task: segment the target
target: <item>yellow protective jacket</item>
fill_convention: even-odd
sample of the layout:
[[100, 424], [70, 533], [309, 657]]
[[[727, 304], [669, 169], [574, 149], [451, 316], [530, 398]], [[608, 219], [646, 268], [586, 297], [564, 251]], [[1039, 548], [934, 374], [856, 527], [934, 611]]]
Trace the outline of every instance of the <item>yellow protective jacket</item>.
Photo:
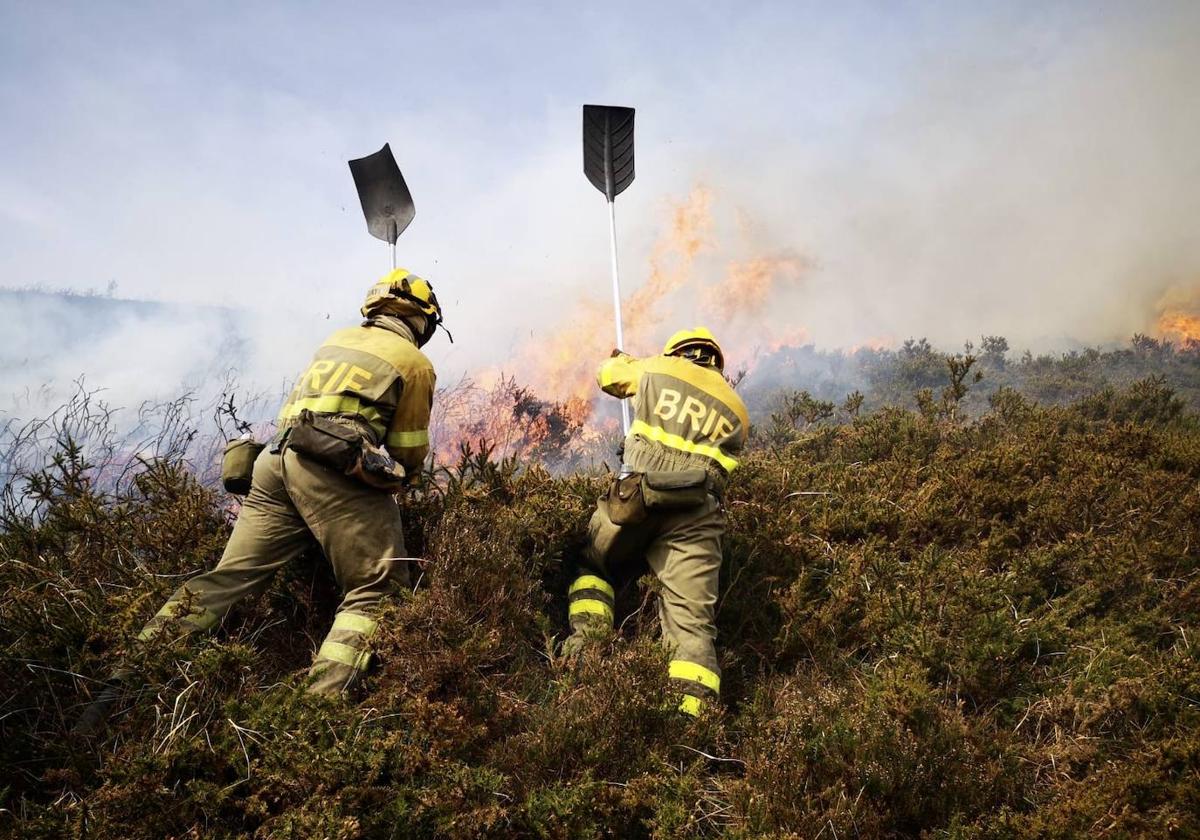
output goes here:
[[282, 408], [277, 421], [280, 430], [294, 423], [302, 410], [308, 409], [317, 414], [337, 416], [350, 420], [373, 437], [375, 444], [383, 444], [394, 459], [404, 466], [409, 475], [418, 475], [429, 449], [428, 427], [436, 379], [432, 363], [416, 346], [411, 330], [398, 317], [378, 316], [362, 325], [336, 331], [319, 347], [306, 371], [302, 374]]
[[749, 419], [745, 405], [719, 371], [698, 365], [682, 357], [660, 356], [638, 359], [623, 353], [609, 358], [599, 369], [598, 382], [603, 391], [618, 398], [633, 397], [633, 422], [625, 441], [624, 462], [637, 471], [689, 469], [699, 467], [706, 469], [719, 489], [738, 464], [736, 456], [744, 446], [749, 428]]

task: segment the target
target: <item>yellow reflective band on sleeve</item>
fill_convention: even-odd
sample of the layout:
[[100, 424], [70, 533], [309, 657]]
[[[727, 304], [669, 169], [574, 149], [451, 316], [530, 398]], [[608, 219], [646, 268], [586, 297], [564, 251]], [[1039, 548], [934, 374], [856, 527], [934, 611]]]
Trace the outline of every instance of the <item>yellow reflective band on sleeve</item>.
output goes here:
[[609, 596], [611, 598], [616, 596], [613, 587], [603, 579], [597, 576], [591, 575], [582, 575], [575, 580], [570, 586], [568, 594], [572, 594], [578, 591], [590, 589], [599, 591]]
[[429, 434], [427, 429], [410, 431], [393, 431], [388, 434], [385, 442], [388, 447], [395, 448], [415, 448], [429, 445]]
[[699, 683], [709, 689], [719, 693], [720, 687], [720, 676], [704, 666], [692, 662], [681, 660], [672, 660], [669, 664], [669, 678], [687, 680]]
[[606, 618], [609, 623], [613, 622], [613, 609], [607, 604], [601, 601], [594, 599], [581, 599], [570, 602], [569, 607], [569, 616], [574, 616], [578, 614], [591, 614], [600, 615]]
[[345, 644], [325, 640], [318, 651], [316, 658], [332, 661], [349, 666], [361, 671], [367, 669], [371, 655], [370, 651], [357, 649]]
[[704, 702], [700, 698], [689, 695], [684, 695], [678, 707], [679, 711], [694, 717], [699, 717]]
[[366, 636], [372, 635], [377, 628], [377, 622], [366, 616], [348, 612], [341, 612], [336, 615], [332, 627], [336, 630], [346, 630]]
[[638, 434], [672, 448], [685, 452], [702, 455], [711, 458], [719, 463], [728, 472], [732, 472], [738, 465], [738, 461], [722, 452], [718, 447], [697, 443], [668, 432], [661, 428], [651, 426], [641, 419], [634, 421], [630, 429], [630, 434]]

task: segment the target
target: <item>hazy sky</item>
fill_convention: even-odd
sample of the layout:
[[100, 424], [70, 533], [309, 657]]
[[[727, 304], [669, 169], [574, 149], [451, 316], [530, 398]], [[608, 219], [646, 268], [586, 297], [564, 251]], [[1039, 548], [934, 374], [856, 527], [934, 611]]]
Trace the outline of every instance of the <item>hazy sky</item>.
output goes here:
[[[1114, 340], [1145, 328], [1166, 288], [1200, 284], [1200, 3], [1194, 2], [869, 3], [108, 3], [0, 2], [0, 286], [103, 287], [115, 280], [118, 295], [282, 312], [270, 331], [272, 363], [291, 371], [311, 352], [310, 337], [354, 315], [364, 289], [388, 266], [387, 247], [367, 235], [345, 162], [390, 141], [417, 202], [417, 219], [400, 240], [401, 263], [432, 279], [458, 343], [436, 341], [430, 352], [448, 370], [494, 363], [567, 322], [581, 298], [608, 296], [607, 222], [602, 198], [580, 173], [580, 105], [591, 102], [637, 106], [638, 179], [617, 203], [626, 289], [644, 283], [654, 242], [668, 226], [671, 206], [699, 184], [711, 191], [712, 230], [694, 269], [700, 282], [719, 283], [730, 262], [777, 256], [801, 257], [808, 268], [781, 286], [763, 318], [779, 331], [803, 330], [822, 346], [923, 334], [950, 346], [985, 332], [1007, 334], [1016, 346]], [[757, 327], [742, 320], [725, 326], [741, 335]]]

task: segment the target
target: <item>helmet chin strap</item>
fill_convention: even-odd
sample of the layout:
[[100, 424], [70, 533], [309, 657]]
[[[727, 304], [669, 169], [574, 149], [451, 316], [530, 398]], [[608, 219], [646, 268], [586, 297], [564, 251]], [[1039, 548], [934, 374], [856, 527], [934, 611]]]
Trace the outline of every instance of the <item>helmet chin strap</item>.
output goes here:
[[444, 325], [430, 316], [426, 315], [411, 315], [403, 317], [405, 322], [413, 332], [418, 341], [418, 346], [424, 346], [435, 334], [439, 325], [447, 335], [451, 343], [454, 343], [452, 335]]
[[431, 336], [427, 317], [414, 315], [401, 316], [401, 319], [404, 323], [411, 331], [418, 345], [422, 346], [428, 341]]

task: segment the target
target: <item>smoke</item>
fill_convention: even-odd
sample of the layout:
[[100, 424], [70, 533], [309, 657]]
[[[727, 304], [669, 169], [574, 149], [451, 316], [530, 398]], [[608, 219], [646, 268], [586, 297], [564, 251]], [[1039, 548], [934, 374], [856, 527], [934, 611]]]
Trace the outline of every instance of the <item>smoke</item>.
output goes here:
[[0, 336], [0, 420], [41, 418], [69, 400], [82, 388], [119, 412], [113, 419], [118, 432], [136, 425], [139, 406], [186, 396], [198, 412], [211, 412], [222, 394], [232, 388], [239, 402], [261, 404], [249, 421], [268, 420], [317, 343], [332, 329], [327, 320], [287, 313], [164, 304], [94, 295], [72, 295], [48, 292], [0, 290], [0, 307], [16, 315]]
[[[583, 398], [590, 401], [595, 391], [594, 376], [599, 360], [606, 358], [616, 343], [614, 315], [610, 298], [592, 293], [580, 296], [573, 308], [559, 315], [557, 327], [534, 336], [517, 347], [512, 372], [541, 392], [557, 399]], [[622, 307], [627, 349], [644, 353], [650, 351], [653, 330], [667, 314], [665, 306], [692, 277], [692, 268], [698, 254], [711, 244], [711, 192], [698, 186], [683, 200], [670, 206], [667, 213], [668, 222], [653, 249], [649, 262], [649, 276], [632, 292], [624, 296]]]
[[[469, 374], [486, 387], [508, 374], [554, 400], [594, 399], [593, 371], [614, 345], [604, 203], [580, 173], [579, 104], [590, 100], [638, 107], [638, 178], [617, 205], [628, 349], [649, 354], [676, 328], [704, 323], [721, 337], [734, 370], [779, 347], [814, 341], [820, 347], [878, 346], [921, 335], [946, 348], [991, 333], [1035, 351], [1122, 340], [1135, 332], [1169, 332], [1158, 319], [1200, 283], [1200, 5], [1156, 2], [1144, 4], [844, 5], [837, 11], [798, 4], [640, 9], [634, 17], [504, 9], [452, 15], [413, 10], [403, 74], [380, 73], [378, 57], [395, 50], [394, 34], [360, 22], [373, 17], [264, 7], [179, 20], [164, 11], [9, 9], [0, 42], [0, 144], [0, 285], [87, 288], [115, 281], [120, 295], [175, 304], [169, 314], [64, 315], [57, 302], [5, 297], [0, 395], [64, 393], [81, 373], [119, 406], [192, 388], [213, 390], [231, 367], [251, 390], [282, 392], [326, 331], [354, 321], [361, 293], [386, 266], [386, 247], [366, 237], [344, 161], [391, 141], [416, 198], [419, 216], [401, 241], [401, 262], [433, 280], [458, 343], [436, 339], [427, 350], [447, 383]], [[304, 61], [260, 51], [265, 41], [290, 44]]]
[[[1133, 10], [1108, 5], [1020, 7], [947, 17], [941, 29], [924, 19], [910, 41], [888, 41], [882, 20], [816, 26], [802, 42], [782, 10], [758, 10], [736, 20], [718, 50], [680, 76], [631, 81], [627, 100], [654, 104], [639, 111], [639, 181], [618, 201], [623, 283], [629, 297], [645, 289], [655, 314], [628, 303], [630, 349], [650, 353], [673, 329], [701, 320], [717, 332], [741, 367], [771, 348], [810, 341], [827, 348], [892, 345], [912, 335], [951, 349], [984, 335], [1005, 335], [1014, 348], [1045, 352], [1126, 341], [1134, 332], [1155, 332], [1165, 290], [1191, 294], [1200, 278], [1200, 114], [1200, 6], [1159, 3]], [[570, 241], [588, 246], [573, 278], [586, 304], [556, 298], [516, 347], [561, 347], [559, 332], [574, 333], [574, 353], [597, 353], [581, 375], [555, 369], [548, 378], [569, 388], [588, 380], [611, 335], [602, 219], [598, 211], [590, 227]], [[678, 212], [664, 196], [687, 196], [704, 183], [707, 219], [688, 258], [672, 238]], [[690, 280], [667, 274], [681, 295], [663, 293], [661, 259], [665, 242]], [[741, 47], [754, 49], [753, 79], [740, 67]], [[718, 107], [702, 108], [678, 90], [699, 91]], [[587, 305], [604, 314], [580, 317]], [[601, 330], [602, 340], [580, 337]]]

